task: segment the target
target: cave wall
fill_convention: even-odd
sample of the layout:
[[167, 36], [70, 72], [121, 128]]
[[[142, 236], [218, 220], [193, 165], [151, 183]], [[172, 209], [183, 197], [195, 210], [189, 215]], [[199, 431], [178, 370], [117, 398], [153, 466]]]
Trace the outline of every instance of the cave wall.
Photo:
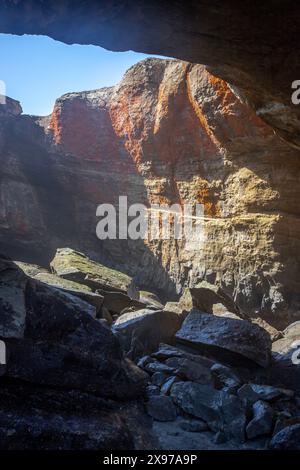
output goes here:
[[[0, 149], [1, 171], [0, 249], [14, 257], [39, 262], [47, 262], [58, 246], [71, 246], [134, 275], [138, 284], [163, 290], [171, 295], [179, 292], [183, 285], [194, 285], [202, 279], [220, 283], [227, 292], [234, 297], [240, 308], [249, 315], [271, 317], [273, 323], [289, 318], [299, 318], [299, 265], [300, 231], [298, 197], [300, 163], [297, 150], [280, 139], [228, 84], [212, 75], [204, 66], [173, 60], [148, 59], [131, 67], [117, 86], [88, 92], [67, 94], [57, 100], [52, 114], [47, 119], [20, 115], [20, 107], [14, 101], [0, 117]], [[117, 205], [119, 195], [128, 195], [129, 203], [203, 203], [205, 208], [205, 245], [191, 252], [182, 241], [99, 241], [96, 236], [96, 206], [104, 201]]]

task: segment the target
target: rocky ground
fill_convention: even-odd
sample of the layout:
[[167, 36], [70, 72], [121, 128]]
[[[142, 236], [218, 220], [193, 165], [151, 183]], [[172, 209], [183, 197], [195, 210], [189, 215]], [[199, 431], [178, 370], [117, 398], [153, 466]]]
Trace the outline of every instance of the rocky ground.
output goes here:
[[58, 249], [48, 269], [13, 261], [4, 256], [0, 257], [0, 338], [7, 346], [7, 364], [0, 367], [0, 445], [2, 449], [224, 449], [300, 449], [300, 366], [292, 361], [295, 343], [300, 334], [300, 323], [294, 322], [281, 332], [265, 321], [245, 319], [232, 299], [218, 286], [203, 281], [192, 289], [187, 288], [178, 302], [170, 302], [164, 305], [154, 293], [140, 290], [129, 276], [104, 266], [69, 248]]

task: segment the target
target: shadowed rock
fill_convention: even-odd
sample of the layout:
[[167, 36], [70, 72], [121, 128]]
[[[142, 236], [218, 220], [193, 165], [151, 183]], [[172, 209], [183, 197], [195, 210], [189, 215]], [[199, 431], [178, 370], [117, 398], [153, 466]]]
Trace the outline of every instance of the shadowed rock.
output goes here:
[[56, 254], [50, 265], [57, 275], [67, 279], [71, 280], [90, 286], [95, 289], [99, 288], [110, 291], [114, 290], [127, 293], [129, 296], [137, 298], [138, 294], [137, 290], [131, 278], [128, 276], [116, 270], [111, 269], [101, 264], [91, 260], [83, 254], [69, 248], [63, 248], [57, 250]]
[[180, 327], [181, 323], [180, 317], [176, 314], [171, 312], [144, 309], [123, 314], [118, 318], [113, 326], [113, 331], [118, 337], [124, 349], [127, 353], [129, 357], [141, 357], [156, 350], [160, 342], [165, 342], [172, 341], [176, 332]]
[[192, 310], [183, 323], [181, 328], [176, 334], [176, 339], [180, 342], [199, 349], [206, 347], [218, 354], [223, 350], [228, 360], [231, 356], [225, 353], [232, 353], [232, 360], [237, 359], [238, 356], [246, 358], [264, 367], [268, 365], [270, 360], [271, 346], [271, 342], [269, 334], [263, 329], [246, 321], [214, 316], [215, 315], [205, 314], [196, 310]]

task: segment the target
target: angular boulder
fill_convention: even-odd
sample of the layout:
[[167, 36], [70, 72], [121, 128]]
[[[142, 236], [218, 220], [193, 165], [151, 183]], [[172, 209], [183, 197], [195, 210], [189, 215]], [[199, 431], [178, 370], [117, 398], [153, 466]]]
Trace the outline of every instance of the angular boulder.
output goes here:
[[101, 289], [111, 291], [115, 291], [127, 293], [132, 298], [138, 298], [138, 291], [131, 277], [121, 272], [107, 267], [90, 259], [80, 252], [67, 248], [61, 248], [56, 251], [55, 258], [51, 261], [50, 265], [52, 269], [58, 276], [84, 284], [95, 289]]
[[193, 288], [186, 288], [182, 296], [179, 301], [179, 307], [185, 310], [197, 309], [207, 313], [217, 313], [221, 311], [223, 313], [228, 312], [237, 313], [237, 309], [232, 299], [226, 295], [220, 287], [203, 280]]
[[46, 284], [57, 288], [76, 297], [78, 297], [83, 300], [94, 306], [96, 309], [97, 315], [100, 311], [103, 303], [103, 296], [97, 293], [94, 293], [91, 288], [83, 284], [72, 281], [65, 279], [47, 271], [46, 269], [35, 266], [32, 269], [32, 265], [25, 263], [18, 262], [17, 265], [29, 276]]
[[151, 353], [157, 349], [160, 342], [168, 342], [174, 340], [174, 336], [176, 332], [180, 327], [181, 323], [179, 316], [177, 314], [160, 310], [143, 309], [136, 311], [127, 313], [119, 317], [113, 325], [113, 331], [118, 337], [124, 349], [130, 358], [138, 358]]
[[271, 349], [271, 342], [270, 335], [262, 328], [247, 321], [215, 316], [210, 314], [206, 314], [194, 309], [188, 315], [184, 321], [181, 328], [176, 334], [177, 341], [199, 350], [207, 350], [229, 361], [236, 362], [240, 361], [245, 358], [263, 367], [267, 367], [270, 361]]
[[156, 308], [160, 310], [164, 308], [164, 306], [161, 301], [157, 295], [151, 292], [145, 291], [140, 291], [139, 294], [139, 300], [145, 304], [147, 306], [151, 306]]
[[271, 434], [273, 426], [274, 417], [275, 413], [271, 406], [263, 401], [257, 401], [253, 406], [253, 419], [249, 423], [246, 428], [246, 432], [248, 439], [254, 439], [261, 436]]
[[138, 300], [134, 300], [126, 294], [122, 292], [108, 291], [97, 289], [97, 293], [102, 295], [103, 301], [103, 306], [112, 314], [120, 315], [125, 309], [129, 309], [132, 311], [138, 310], [146, 307], [147, 305]]
[[212, 431], [216, 432], [221, 431], [229, 438], [234, 438], [243, 443], [245, 437], [246, 411], [242, 402], [238, 397], [216, 390], [211, 385], [202, 385], [192, 382], [177, 382], [172, 387], [171, 392], [171, 396], [176, 404], [184, 411], [189, 414], [206, 422]]
[[246, 400], [251, 403], [253, 403], [259, 400], [272, 401], [281, 398], [291, 398], [294, 396], [294, 392], [290, 390], [275, 387], [267, 385], [263, 385], [251, 383], [243, 385], [237, 392], [239, 397]]
[[7, 350], [7, 363], [4, 377], [21, 380], [38, 384], [66, 389], [75, 389], [93, 393], [110, 398], [120, 398], [124, 399], [140, 395], [144, 390], [146, 374], [123, 356], [123, 352], [117, 338], [94, 318], [95, 308], [78, 298], [60, 290], [29, 278], [11, 260], [1, 257], [0, 286], [1, 300], [0, 333], [6, 344]]

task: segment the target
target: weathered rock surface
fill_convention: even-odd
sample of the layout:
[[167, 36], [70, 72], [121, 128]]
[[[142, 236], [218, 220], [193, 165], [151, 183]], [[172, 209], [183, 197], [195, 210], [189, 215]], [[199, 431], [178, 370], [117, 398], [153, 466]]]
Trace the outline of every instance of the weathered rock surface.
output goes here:
[[234, 437], [243, 443], [246, 420], [246, 412], [241, 401], [235, 396], [222, 392], [216, 390], [212, 387], [208, 385], [202, 385], [191, 382], [179, 382], [174, 384], [171, 390], [171, 395], [177, 405], [183, 409], [187, 413], [198, 418], [204, 420], [213, 431], [217, 432], [221, 430], [229, 437]]
[[253, 406], [253, 418], [248, 424], [246, 430], [247, 435], [248, 439], [253, 439], [263, 435], [267, 435], [271, 433], [273, 427], [274, 415], [274, 411], [271, 406], [266, 403], [262, 401], [257, 401]]
[[[58, 100], [51, 118], [40, 119], [3, 112], [0, 117], [1, 198], [0, 223], [0, 248], [15, 258], [47, 263], [58, 246], [71, 246], [136, 278], [140, 287], [151, 286], [173, 294], [184, 285], [194, 286], [203, 280], [219, 285], [234, 301], [240, 310], [250, 316], [270, 318], [271, 323], [284, 328], [292, 319], [299, 319], [299, 198], [299, 152], [289, 147], [278, 138], [226, 83], [210, 74], [203, 66], [174, 61], [149, 59], [132, 67], [117, 87], [89, 92], [67, 94]], [[205, 244], [203, 250], [187, 250], [184, 241], [168, 241], [97, 240], [95, 233], [97, 205], [106, 202], [118, 206], [118, 195], [128, 194], [128, 203], [200, 203], [204, 205], [205, 219], [204, 224]]]
[[208, 313], [224, 313], [228, 312], [235, 313], [236, 311], [236, 307], [231, 299], [223, 292], [221, 288], [215, 285], [209, 283], [204, 280], [193, 288], [186, 288], [182, 296], [179, 301], [179, 307], [185, 310], [189, 311], [194, 308]]
[[131, 278], [125, 274], [115, 270], [113, 270], [90, 259], [85, 255], [69, 248], [64, 248], [62, 249], [58, 249], [53, 259], [50, 264], [51, 267], [57, 275], [92, 287], [110, 291], [114, 290], [127, 293], [133, 297], [138, 297], [138, 292]]
[[283, 389], [274, 387], [269, 385], [264, 385], [254, 384], [246, 384], [241, 387], [238, 391], [238, 396], [242, 399], [247, 399], [251, 404], [259, 400], [270, 401], [280, 398], [280, 397], [289, 398], [293, 397], [294, 393], [292, 390]]
[[[1, 376], [0, 401], [1, 405], [0, 422], [1, 449], [104, 449], [108, 447], [119, 449], [156, 447], [156, 443], [151, 433], [150, 423], [142, 408], [140, 399], [145, 389], [147, 375], [125, 357], [116, 337], [94, 317], [96, 308], [65, 290], [52, 286], [53, 277], [48, 278], [50, 285], [27, 276], [19, 267], [6, 257], [0, 256], [0, 338], [5, 341], [7, 352], [7, 364]], [[34, 265], [28, 272], [38, 274], [39, 269]]]
[[[0, 333], [7, 343], [9, 358], [6, 370], [6, 376], [55, 387], [62, 387], [98, 393], [99, 395], [120, 398], [124, 398], [141, 394], [145, 377], [137, 367], [124, 358], [119, 343], [111, 332], [94, 319], [95, 308], [78, 298], [55, 288], [27, 278], [23, 272], [9, 260], [1, 257], [1, 284], [1, 312]], [[11, 297], [11, 288], [15, 296]]]
[[215, 316], [210, 314], [205, 314], [195, 309], [192, 310], [184, 321], [181, 328], [176, 334], [176, 339], [181, 342], [195, 348], [203, 349], [207, 348], [219, 354], [222, 352], [223, 357], [227, 356], [228, 360], [237, 360], [236, 356], [246, 358], [264, 367], [268, 365], [270, 361], [271, 345], [270, 335], [264, 330], [258, 326], [246, 321]]
[[160, 342], [167, 342], [173, 340], [176, 332], [180, 327], [181, 323], [180, 318], [177, 314], [160, 310], [144, 309], [121, 315], [116, 321], [113, 326], [113, 331], [118, 337], [124, 349], [127, 353], [129, 357], [136, 358], [152, 352], [156, 350]]
[[300, 450], [300, 424], [296, 424], [284, 428], [276, 434], [275, 434], [270, 443], [270, 449], [279, 450]]
[[17, 267], [18, 266], [29, 276], [48, 285], [61, 289], [63, 291], [81, 299], [92, 305], [96, 308], [96, 314], [98, 315], [100, 311], [103, 304], [104, 297], [100, 295], [93, 292], [91, 288], [83, 284], [76, 283], [76, 282], [65, 279], [47, 271], [47, 270], [38, 266], [31, 267], [32, 265], [21, 262], [16, 262]]

